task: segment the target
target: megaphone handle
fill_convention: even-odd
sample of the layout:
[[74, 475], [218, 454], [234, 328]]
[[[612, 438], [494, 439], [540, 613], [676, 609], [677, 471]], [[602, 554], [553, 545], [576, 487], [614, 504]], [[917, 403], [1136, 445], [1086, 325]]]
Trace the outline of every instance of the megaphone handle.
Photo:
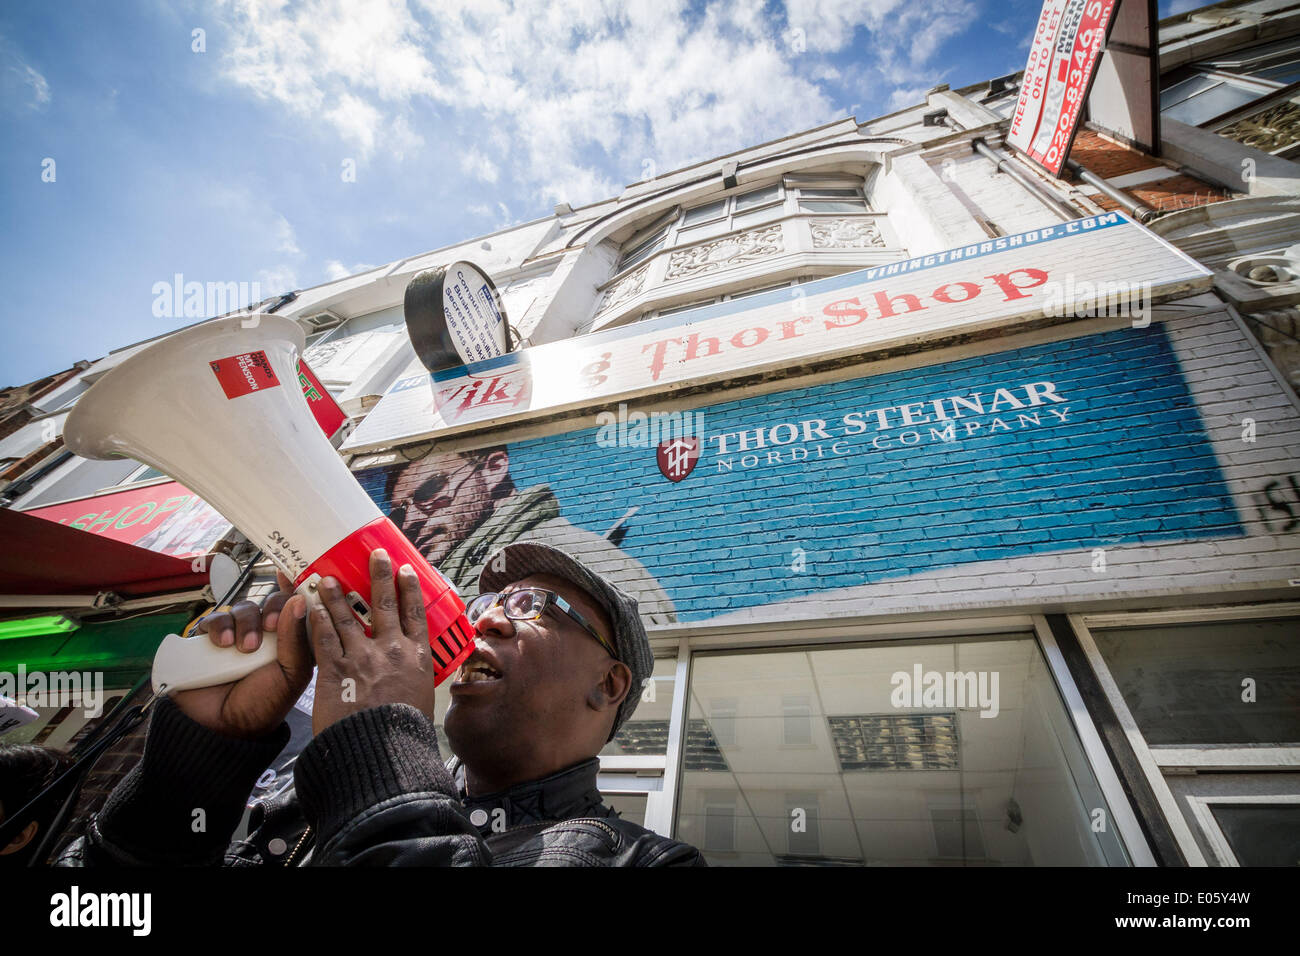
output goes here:
[[[152, 674], [153, 687], [158, 694], [218, 685], [238, 680], [265, 664], [275, 660], [277, 655], [277, 638], [273, 631], [265, 631], [260, 649], [250, 653], [241, 652], [232, 646], [224, 648], [213, 645], [206, 633], [185, 639], [175, 634], [167, 635], [155, 655]], [[306, 599], [308, 613], [322, 602], [313, 579], [295, 590]]]
[[186, 638], [171, 633], [166, 636], [155, 655], [152, 673], [152, 681], [156, 694], [168, 694], [174, 691], [206, 687], [236, 681], [277, 657], [277, 641], [274, 632], [265, 632], [259, 650], [249, 653], [241, 652], [235, 647], [216, 647], [205, 633]]

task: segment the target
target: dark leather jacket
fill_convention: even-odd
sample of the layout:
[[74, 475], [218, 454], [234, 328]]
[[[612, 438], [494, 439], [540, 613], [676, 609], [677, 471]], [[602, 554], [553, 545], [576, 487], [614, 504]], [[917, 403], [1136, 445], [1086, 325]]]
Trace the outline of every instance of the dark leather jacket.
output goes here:
[[466, 798], [463, 767], [441, 761], [432, 722], [409, 705], [387, 705], [352, 714], [315, 737], [300, 754], [294, 770], [295, 789], [253, 806], [248, 837], [227, 845], [255, 780], [288, 740], [287, 726], [262, 741], [240, 741], [218, 736], [190, 720], [166, 698], [155, 705], [144, 755], [88, 824], [86, 833], [62, 854], [57, 865], [224, 865], [635, 866], [706, 865], [698, 850], [624, 820], [603, 802], [596, 785], [597, 757], [497, 794]]

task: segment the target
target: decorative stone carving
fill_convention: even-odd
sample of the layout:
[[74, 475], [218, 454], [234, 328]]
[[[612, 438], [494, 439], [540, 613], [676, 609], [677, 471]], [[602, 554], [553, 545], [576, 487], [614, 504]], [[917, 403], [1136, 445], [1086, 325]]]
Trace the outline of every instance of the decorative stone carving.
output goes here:
[[774, 224], [743, 233], [728, 236], [692, 247], [675, 251], [671, 254], [665, 278], [669, 280], [696, 276], [755, 261], [784, 251], [781, 224]]
[[649, 269], [649, 263], [625, 276], [607, 290], [599, 311], [603, 312], [619, 305], [627, 301], [641, 292]]
[[814, 248], [849, 248], [853, 249], [874, 248], [885, 248], [885, 243], [874, 221], [869, 219], [860, 219], [838, 218], [813, 220], [810, 225]]
[[1300, 141], [1300, 103], [1286, 102], [1265, 110], [1255, 115], [1240, 120], [1220, 130], [1218, 134], [1243, 144], [1267, 152], [1272, 153]]

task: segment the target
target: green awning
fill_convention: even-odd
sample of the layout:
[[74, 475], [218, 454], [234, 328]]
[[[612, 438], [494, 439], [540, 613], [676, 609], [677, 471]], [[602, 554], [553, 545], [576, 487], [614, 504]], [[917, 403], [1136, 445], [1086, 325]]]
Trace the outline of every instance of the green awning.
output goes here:
[[179, 632], [192, 617], [187, 611], [126, 619], [88, 622], [75, 632], [52, 634], [0, 641], [0, 671], [14, 674], [21, 663], [28, 672], [75, 671], [103, 671], [107, 686], [130, 684], [151, 669], [154, 655], [163, 638], [169, 633]]

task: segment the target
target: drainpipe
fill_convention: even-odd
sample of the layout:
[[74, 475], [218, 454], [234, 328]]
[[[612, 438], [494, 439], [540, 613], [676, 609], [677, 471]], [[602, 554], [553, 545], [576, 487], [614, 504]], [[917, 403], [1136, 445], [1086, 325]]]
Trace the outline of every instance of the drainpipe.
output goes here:
[[1096, 188], [1103, 194], [1117, 203], [1140, 222], [1145, 223], [1154, 218], [1157, 214], [1155, 210], [1148, 207], [1113, 186], [1075, 161], [1067, 159], [1065, 166], [1082, 181]]
[[[989, 147], [982, 137], [976, 137], [971, 140], [973, 150], [992, 162], [999, 171], [1006, 173], [1051, 209], [1068, 221], [1079, 218], [1079, 212], [1061, 200], [1038, 181], [1018, 167], [1009, 157]], [[962, 126], [951, 118], [947, 110], [942, 108], [925, 113], [922, 121], [924, 126], [942, 126], [958, 132], [964, 131]]]
[[975, 138], [972, 142], [973, 149], [993, 163], [999, 171], [1006, 173], [1066, 220], [1079, 218], [1079, 212], [1068, 205], [1052, 193], [1041, 183], [1019, 168], [1012, 159], [989, 147], [983, 138]]

